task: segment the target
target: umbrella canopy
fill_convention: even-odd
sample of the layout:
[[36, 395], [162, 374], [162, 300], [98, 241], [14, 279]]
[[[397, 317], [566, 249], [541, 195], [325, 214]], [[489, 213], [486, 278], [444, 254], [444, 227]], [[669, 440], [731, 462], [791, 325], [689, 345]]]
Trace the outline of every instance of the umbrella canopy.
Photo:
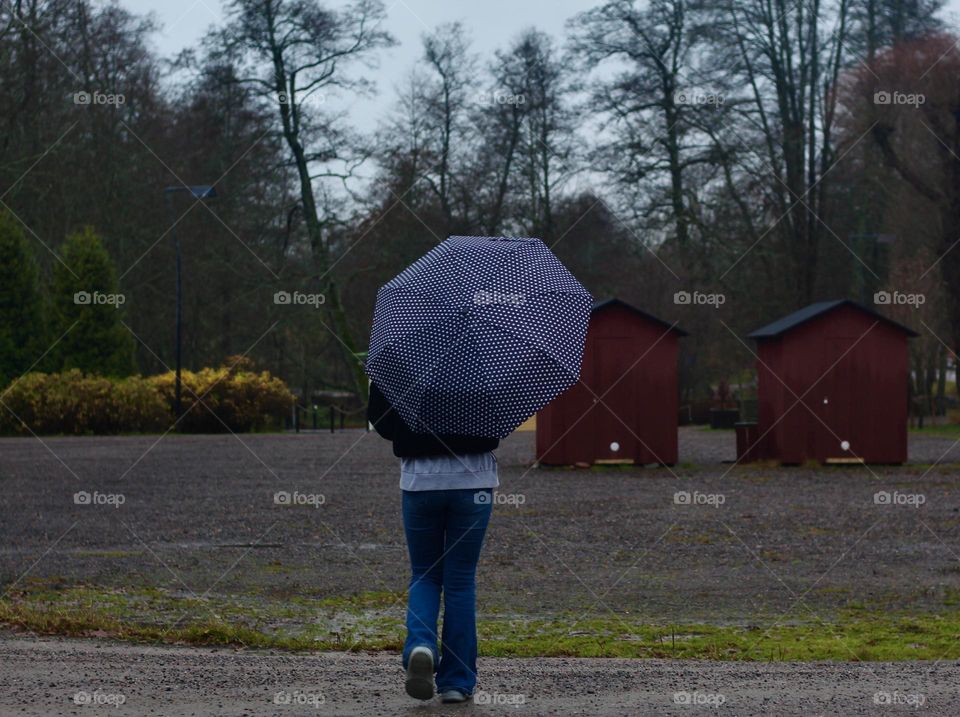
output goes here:
[[502, 438], [578, 380], [592, 301], [592, 297], [541, 240], [533, 238], [455, 236], [448, 238], [378, 290], [366, 370], [405, 422], [414, 432]]

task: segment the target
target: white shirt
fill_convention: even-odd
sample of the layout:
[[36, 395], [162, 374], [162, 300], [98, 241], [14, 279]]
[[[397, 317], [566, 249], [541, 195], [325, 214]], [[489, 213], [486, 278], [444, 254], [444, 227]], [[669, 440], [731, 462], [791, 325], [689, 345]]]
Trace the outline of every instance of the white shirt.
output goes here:
[[400, 489], [407, 491], [495, 488], [499, 486], [497, 459], [491, 451], [481, 453], [411, 457], [401, 458], [401, 468]]

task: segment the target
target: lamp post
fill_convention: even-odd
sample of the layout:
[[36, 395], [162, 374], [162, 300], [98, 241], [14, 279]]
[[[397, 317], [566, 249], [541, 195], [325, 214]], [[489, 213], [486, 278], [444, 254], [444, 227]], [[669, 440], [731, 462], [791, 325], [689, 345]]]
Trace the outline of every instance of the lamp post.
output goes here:
[[875, 233], [849, 234], [849, 240], [853, 248], [852, 253], [857, 259], [854, 277], [861, 302], [867, 305], [874, 304], [874, 293], [886, 280], [889, 272], [888, 263], [890, 247], [897, 239], [896, 235]]
[[199, 185], [191, 186], [181, 185], [164, 188], [164, 194], [171, 220], [171, 232], [173, 236], [175, 245], [176, 283], [176, 308], [175, 385], [175, 414], [177, 422], [181, 417], [181, 386], [182, 306], [181, 253], [179, 238], [176, 232], [175, 226], [178, 221], [173, 212], [172, 194], [178, 192], [187, 192], [197, 200], [217, 198], [217, 194], [213, 185]]

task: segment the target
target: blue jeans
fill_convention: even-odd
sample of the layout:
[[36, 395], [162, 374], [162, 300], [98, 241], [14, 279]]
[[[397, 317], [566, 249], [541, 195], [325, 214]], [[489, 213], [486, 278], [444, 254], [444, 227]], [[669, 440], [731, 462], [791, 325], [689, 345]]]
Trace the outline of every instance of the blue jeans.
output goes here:
[[[455, 689], [467, 695], [473, 694], [477, 679], [476, 588], [475, 573], [492, 507], [492, 489], [459, 489], [452, 490], [402, 491], [402, 512], [411, 564], [411, 576], [406, 624], [407, 636], [403, 652], [403, 666], [407, 665], [410, 653], [415, 647], [426, 646], [433, 652], [438, 692]], [[442, 590], [444, 601], [444, 616], [442, 634], [442, 654], [438, 655], [437, 628]]]

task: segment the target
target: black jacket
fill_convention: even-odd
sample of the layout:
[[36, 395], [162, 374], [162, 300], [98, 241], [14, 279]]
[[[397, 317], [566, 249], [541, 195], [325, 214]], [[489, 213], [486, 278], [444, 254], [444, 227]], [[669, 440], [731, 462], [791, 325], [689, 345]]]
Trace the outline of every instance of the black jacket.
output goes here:
[[371, 383], [367, 412], [368, 420], [382, 437], [392, 441], [394, 454], [399, 457], [481, 453], [497, 449], [500, 439], [443, 434], [422, 434], [413, 432], [394, 409], [375, 383]]

